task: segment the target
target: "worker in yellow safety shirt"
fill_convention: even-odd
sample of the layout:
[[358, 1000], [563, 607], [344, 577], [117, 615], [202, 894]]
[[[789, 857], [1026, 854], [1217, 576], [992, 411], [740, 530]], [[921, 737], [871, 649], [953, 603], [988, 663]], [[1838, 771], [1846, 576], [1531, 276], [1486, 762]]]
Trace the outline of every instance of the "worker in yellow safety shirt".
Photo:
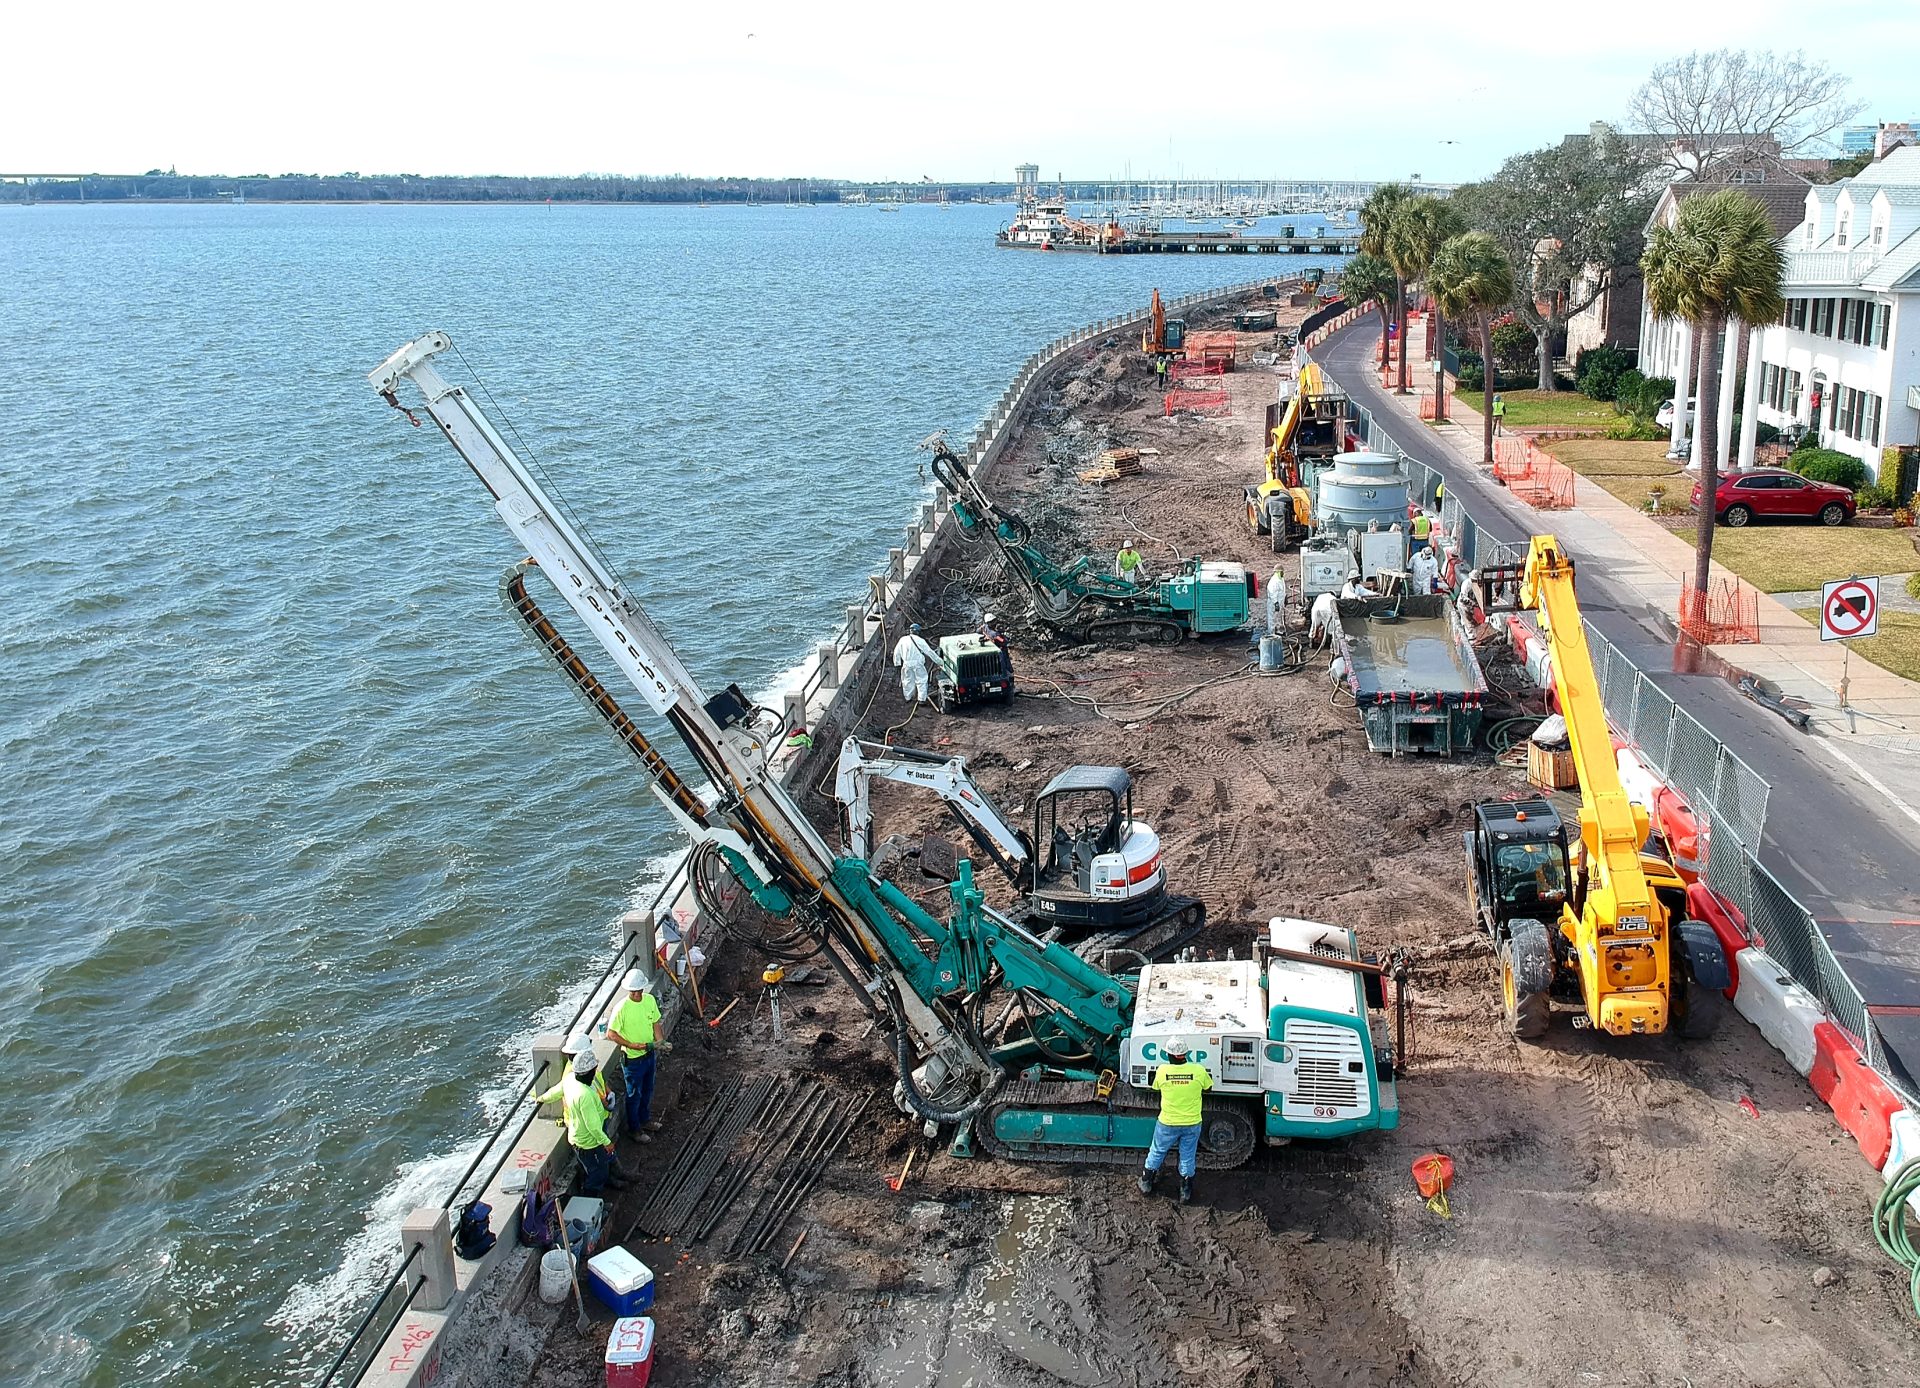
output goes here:
[[651, 1116], [651, 1104], [655, 1086], [656, 1052], [670, 1049], [670, 1044], [656, 1038], [661, 1015], [658, 1004], [649, 990], [646, 972], [635, 968], [629, 971], [621, 984], [627, 995], [613, 1014], [606, 1035], [623, 1049], [623, 1076], [626, 1092], [626, 1126], [641, 1144], [651, 1142], [651, 1133], [659, 1130], [663, 1124]]
[[1155, 371], [1159, 389], [1164, 392], [1167, 384], [1168, 368], [1168, 359], [1164, 356], [1156, 356]]
[[1410, 553], [1417, 553], [1426, 549], [1429, 543], [1432, 529], [1432, 519], [1423, 511], [1416, 514], [1411, 521], [1410, 530], [1411, 538]]
[[1114, 567], [1115, 576], [1132, 582], [1145, 578], [1145, 572], [1142, 567], [1143, 557], [1140, 551], [1132, 545], [1126, 545], [1117, 552]]
[[1174, 1040], [1165, 1047], [1165, 1062], [1158, 1067], [1150, 1086], [1161, 1094], [1161, 1104], [1149, 1152], [1138, 1184], [1142, 1195], [1152, 1195], [1167, 1154], [1178, 1146], [1181, 1182], [1179, 1199], [1182, 1204], [1190, 1203], [1201, 1129], [1203, 1096], [1213, 1085], [1212, 1076], [1204, 1065], [1190, 1061], [1187, 1044]]
[[565, 1132], [580, 1161], [582, 1170], [581, 1193], [595, 1197], [608, 1188], [623, 1189], [632, 1183], [628, 1177], [615, 1168], [613, 1143], [605, 1128], [609, 1112], [598, 1085], [598, 1064], [591, 1045], [575, 1056], [561, 1084], [536, 1097], [542, 1102], [557, 1096], [562, 1100]]

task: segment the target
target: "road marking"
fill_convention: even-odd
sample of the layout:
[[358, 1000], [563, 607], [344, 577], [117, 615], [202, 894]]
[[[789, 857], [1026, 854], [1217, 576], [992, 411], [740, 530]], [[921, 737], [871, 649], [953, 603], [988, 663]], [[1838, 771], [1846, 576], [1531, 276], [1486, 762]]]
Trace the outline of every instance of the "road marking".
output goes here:
[[1832, 894], [1826, 886], [1789, 853], [1781, 849], [1782, 858], [1791, 866], [1817, 890], [1823, 897], [1832, 898]]
[[1828, 739], [1823, 737], [1815, 740], [1817, 744], [1825, 748], [1851, 769], [1869, 786], [1885, 797], [1891, 804], [1916, 825], [1920, 827], [1920, 812], [1897, 796], [1894, 792]]

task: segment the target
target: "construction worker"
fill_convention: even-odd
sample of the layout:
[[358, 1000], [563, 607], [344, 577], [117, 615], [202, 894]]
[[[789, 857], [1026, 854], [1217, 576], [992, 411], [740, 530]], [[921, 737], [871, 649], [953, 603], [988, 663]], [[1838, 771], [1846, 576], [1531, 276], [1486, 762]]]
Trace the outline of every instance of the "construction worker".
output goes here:
[[1347, 599], [1368, 598], [1378, 596], [1378, 592], [1360, 574], [1354, 574], [1347, 579], [1340, 592], [1340, 598]]
[[597, 1086], [598, 1066], [593, 1050], [591, 1046], [575, 1056], [559, 1090], [563, 1105], [566, 1134], [580, 1161], [582, 1170], [581, 1193], [594, 1197], [609, 1187], [620, 1189], [632, 1184], [627, 1177], [615, 1169], [613, 1143], [606, 1131], [608, 1111]]
[[1164, 356], [1157, 356], [1155, 366], [1159, 389], [1164, 392], [1166, 387], [1168, 372], [1168, 359]]
[[1436, 492], [1435, 499], [1436, 505], [1443, 503], [1446, 496], [1446, 489], [1443, 481], [1436, 485]]
[[902, 696], [910, 701], [923, 702], [929, 698], [931, 672], [939, 660], [938, 654], [921, 634], [922, 627], [915, 622], [895, 645], [892, 655], [892, 663], [900, 669]]
[[1425, 511], [1420, 511], [1412, 519], [1410, 525], [1410, 552], [1417, 553], [1426, 549], [1429, 543], [1432, 529], [1432, 521]]
[[651, 1133], [659, 1130], [663, 1124], [651, 1116], [651, 1103], [655, 1085], [657, 1051], [669, 1047], [656, 1036], [661, 1016], [658, 1004], [648, 989], [648, 977], [642, 969], [630, 969], [621, 983], [627, 995], [616, 1010], [606, 1031], [609, 1038], [622, 1048], [627, 1130], [642, 1144], [652, 1142]]
[[1213, 1086], [1210, 1072], [1202, 1065], [1190, 1061], [1186, 1043], [1175, 1040], [1165, 1047], [1165, 1062], [1156, 1069], [1151, 1085], [1162, 1097], [1150, 1148], [1138, 1185], [1142, 1195], [1151, 1195], [1167, 1154], [1177, 1146], [1181, 1182], [1179, 1199], [1182, 1204], [1190, 1203], [1201, 1129], [1203, 1094]]
[[1323, 593], [1315, 598], [1310, 611], [1309, 643], [1316, 650], [1331, 641], [1331, 634], [1338, 621], [1335, 595], [1331, 593]]
[[1506, 413], [1506, 405], [1502, 395], [1494, 394], [1491, 407], [1494, 425], [1494, 431], [1497, 436], [1504, 434], [1504, 420]]
[[1430, 549], [1423, 546], [1414, 552], [1409, 562], [1409, 589], [1415, 595], [1428, 595], [1433, 594], [1438, 575], [1438, 560]]
[[1125, 580], [1134, 581], [1146, 577], [1142, 568], [1143, 556], [1137, 548], [1129, 544], [1117, 551], [1113, 571], [1116, 576]]

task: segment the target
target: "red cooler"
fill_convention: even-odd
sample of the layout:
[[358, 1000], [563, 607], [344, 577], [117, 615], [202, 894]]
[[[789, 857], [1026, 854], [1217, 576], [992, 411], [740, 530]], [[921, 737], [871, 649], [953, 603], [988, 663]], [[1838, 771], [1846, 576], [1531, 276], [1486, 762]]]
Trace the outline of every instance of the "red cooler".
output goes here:
[[606, 1383], [609, 1388], [646, 1388], [651, 1374], [654, 1344], [654, 1322], [649, 1316], [618, 1319], [614, 1324], [606, 1346]]

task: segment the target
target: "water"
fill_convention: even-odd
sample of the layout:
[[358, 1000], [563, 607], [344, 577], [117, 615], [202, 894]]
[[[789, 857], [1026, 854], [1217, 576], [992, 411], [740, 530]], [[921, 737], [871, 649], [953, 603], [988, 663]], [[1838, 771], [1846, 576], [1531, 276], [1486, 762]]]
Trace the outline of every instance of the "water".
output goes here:
[[0, 982], [10, 1010], [0, 1047], [11, 1103], [0, 1167], [14, 1231], [0, 1246], [0, 1381], [53, 1385], [297, 1383], [310, 1379], [378, 1276], [406, 1207], [440, 1200], [523, 1070], [527, 1037], [565, 1015], [612, 948], [613, 924], [676, 846], [635, 768], [590, 721], [497, 605], [498, 574], [519, 556], [474, 480], [432, 425], [415, 431], [368, 392], [362, 373], [419, 331], [445, 328], [705, 682], [764, 688], [792, 667], [860, 592], [926, 487], [912, 444], [939, 425], [964, 438], [1025, 355], [1049, 337], [1146, 300], [1313, 262], [1050, 256], [993, 249], [1006, 208], [622, 208], [284, 207], [0, 207], [0, 482], [9, 505], [0, 632]]

